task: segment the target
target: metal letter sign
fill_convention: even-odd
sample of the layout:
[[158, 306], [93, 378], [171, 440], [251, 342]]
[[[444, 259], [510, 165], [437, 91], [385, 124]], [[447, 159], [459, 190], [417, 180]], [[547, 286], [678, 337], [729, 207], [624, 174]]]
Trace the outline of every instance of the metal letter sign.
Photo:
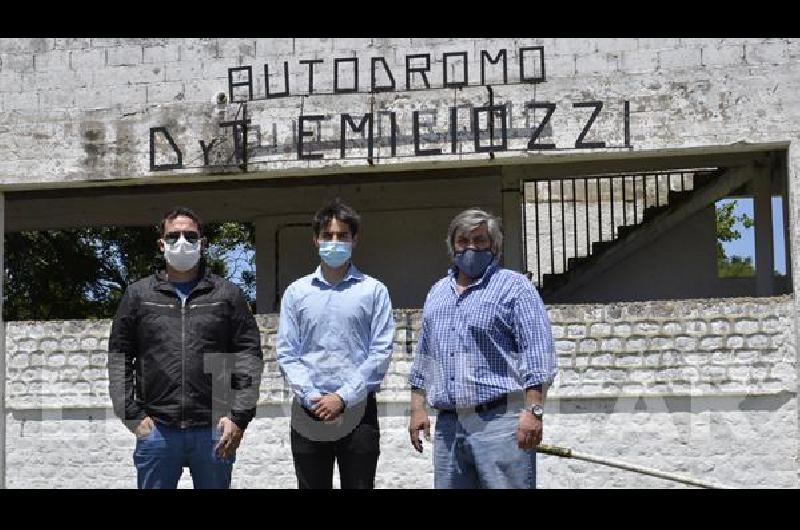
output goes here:
[[[384, 57], [373, 57], [371, 60], [371, 90], [374, 92], [383, 92], [395, 90], [395, 80]], [[384, 70], [387, 74], [391, 83], [390, 85], [376, 85], [376, 66], [378, 62], [382, 62]]]
[[298, 158], [302, 160], [314, 160], [323, 158], [323, 154], [319, 153], [311, 153], [305, 154], [303, 151], [304, 141], [304, 137], [309, 136], [313, 136], [313, 131], [304, 131], [304, 125], [306, 121], [321, 121], [327, 119], [322, 115], [307, 115], [303, 116], [300, 116], [299, 121], [298, 148]]
[[[335, 158], [365, 161], [371, 165], [383, 160], [419, 156], [488, 154], [491, 159], [500, 151], [513, 152], [583, 149], [631, 149], [630, 102], [622, 99], [621, 109], [612, 102], [613, 113], [607, 113], [596, 127], [595, 123], [605, 104], [597, 95], [586, 96], [587, 101], [555, 103], [559, 96], [547, 94], [548, 101], [537, 101], [535, 85], [546, 82], [544, 46], [522, 46], [515, 51], [506, 48], [443, 52], [435, 57], [443, 69], [432, 71], [433, 55], [414, 48], [414, 53], [398, 56], [401, 67], [385, 57], [351, 57], [299, 58], [280, 62], [264, 64], [254, 80], [251, 64], [228, 68], [228, 101], [242, 106], [244, 117], [218, 123], [220, 129], [232, 128], [234, 153], [240, 168], [246, 172], [249, 164], [283, 162], [287, 153], [303, 162]], [[186, 155], [193, 160], [203, 160], [203, 165], [184, 169], [181, 151], [165, 127], [150, 128], [150, 170], [198, 169], [207, 171], [233, 165], [229, 161], [212, 164], [212, 151], [230, 140], [225, 131], [208, 140], [181, 141], [197, 151]], [[585, 114], [586, 107], [592, 110], [580, 132], [565, 141], [563, 131], [553, 132]], [[619, 126], [622, 143], [610, 146], [604, 141], [585, 141], [595, 125], [593, 136], [612, 135], [612, 119]], [[343, 108], [331, 115], [319, 107], [338, 97], [363, 107], [350, 110]], [[178, 162], [156, 164], [156, 134], [163, 150], [168, 143]], [[225, 120], [225, 91], [219, 93], [212, 113]], [[295, 102], [273, 102], [279, 98], [298, 98], [299, 118], [285, 115]], [[249, 101], [260, 101], [252, 107], [254, 120], [274, 120], [250, 125], [246, 108]], [[450, 91], [446, 94], [414, 98], [415, 91]], [[311, 116], [303, 114], [307, 96], [314, 112]], [[292, 120], [281, 133], [277, 119]], [[272, 130], [270, 140], [262, 144], [262, 131]], [[405, 87], [400, 84], [403, 56], [405, 63]], [[512, 56], [519, 59], [518, 67], [508, 68]], [[487, 118], [487, 131], [478, 125], [484, 114]], [[450, 118], [445, 130], [444, 123], [437, 123], [437, 116]], [[323, 120], [336, 120], [333, 127], [322, 127]], [[369, 74], [369, 84], [361, 87], [359, 81]], [[488, 101], [474, 89], [487, 90]], [[501, 127], [499, 136], [494, 133], [498, 119]], [[391, 122], [388, 134], [381, 123]], [[383, 95], [389, 92], [398, 92], [395, 97]], [[561, 120], [562, 112], [572, 115]], [[441, 148], [450, 143], [446, 154]], [[552, 121], [557, 109], [560, 117]]]
[[538, 144], [536, 142], [543, 129], [549, 121], [556, 107], [556, 104], [545, 102], [531, 102], [526, 105], [527, 108], [540, 109], [548, 109], [543, 119], [533, 133], [528, 144], [528, 150], [539, 149], [555, 149], [556, 145], [552, 143]]
[[[229, 68], [228, 72], [229, 84], [229, 101], [233, 102], [236, 101], [245, 101], [253, 98], [252, 77], [252, 66], [242, 66], [244, 67]], [[244, 100], [234, 98], [234, 88], [240, 87], [245, 85], [248, 89], [248, 97]], [[233, 79], [234, 72], [247, 72], [246, 80], [234, 82]]]
[[341, 119], [340, 157], [341, 158], [345, 158], [345, 142], [346, 124], [349, 124], [350, 128], [355, 132], [359, 132], [363, 133], [366, 122], [369, 124], [368, 133], [368, 159], [371, 160], [373, 152], [373, 117], [372, 113], [366, 113], [357, 127], [349, 114], [342, 114]]
[[[165, 127], [155, 127], [150, 129], [150, 171], [162, 171], [182, 168], [182, 153], [175, 143], [168, 131]], [[177, 163], [173, 164], [155, 164], [155, 135], [159, 132], [163, 134], [171, 147], [177, 156]]]
[[599, 113], [602, 109], [603, 105], [602, 101], [591, 101], [589, 102], [574, 103], [573, 107], [579, 108], [584, 107], [594, 107], [594, 111], [581, 132], [575, 143], [575, 148], [604, 148], [606, 144], [603, 142], [583, 142], [584, 139]]
[[[477, 107], [473, 109], [474, 133], [474, 146], [476, 152], [495, 152], [507, 150], [507, 144], [506, 105], [495, 105], [493, 106]], [[480, 135], [479, 118], [482, 113], [487, 113], [487, 127], [490, 137], [490, 146], [480, 146]], [[502, 125], [501, 132], [501, 136], [502, 142], [500, 146], [493, 146], [494, 120], [496, 113], [500, 116]]]
[[442, 154], [442, 148], [430, 149], [420, 149], [420, 138], [419, 129], [420, 125], [419, 120], [419, 111], [413, 111], [412, 117], [413, 125], [413, 136], [415, 156], [425, 156], [438, 155]]
[[276, 92], [270, 93], [269, 84], [269, 71], [267, 63], [264, 65], [265, 79], [265, 91], [267, 99], [274, 98], [284, 97], [289, 95], [289, 74], [288, 61], [284, 61], [284, 91], [280, 92]]

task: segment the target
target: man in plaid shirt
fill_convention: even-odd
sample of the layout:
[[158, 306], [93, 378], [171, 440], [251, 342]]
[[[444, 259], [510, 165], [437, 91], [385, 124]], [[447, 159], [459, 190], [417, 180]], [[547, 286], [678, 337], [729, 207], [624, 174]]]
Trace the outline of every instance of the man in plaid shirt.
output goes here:
[[503, 243], [499, 220], [483, 210], [471, 209], [460, 213], [451, 221], [446, 242], [453, 264], [447, 275], [436, 283], [428, 293], [423, 311], [423, 324], [409, 378], [411, 389], [411, 416], [409, 428], [412, 446], [422, 453], [421, 429], [430, 440], [430, 423], [424, 403], [438, 411], [434, 439], [434, 487], [439, 488], [536, 488], [535, 448], [542, 440], [543, 407], [547, 388], [556, 376], [555, 350], [546, 309], [531, 282], [522, 274], [498, 267]]

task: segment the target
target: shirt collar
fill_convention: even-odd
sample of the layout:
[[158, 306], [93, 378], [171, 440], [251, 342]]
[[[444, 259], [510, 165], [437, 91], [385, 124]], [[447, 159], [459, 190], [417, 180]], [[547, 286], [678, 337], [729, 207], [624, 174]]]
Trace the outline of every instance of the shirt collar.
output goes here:
[[[480, 279], [475, 280], [467, 286], [465, 290], [482, 284], [487, 281], [494, 272], [498, 269], [498, 265], [496, 261], [493, 261], [484, 272]], [[452, 265], [448, 272], [449, 274], [451, 285], [455, 288], [457, 285], [458, 269], [456, 265]]]
[[[207, 267], [204, 259], [201, 258], [199, 272], [197, 279], [198, 281], [196, 287], [198, 291], [210, 289], [213, 287], [210, 268]], [[153, 288], [167, 292], [174, 293], [175, 288], [174, 288], [172, 283], [168, 279], [165, 270], [158, 270], [153, 277]]]
[[[340, 283], [343, 283], [351, 280], [355, 281], [359, 281], [364, 279], [364, 274], [351, 262], [345, 275]], [[316, 269], [313, 274], [313, 279], [321, 282], [327, 285], [332, 285], [325, 279], [321, 269], [321, 264]]]

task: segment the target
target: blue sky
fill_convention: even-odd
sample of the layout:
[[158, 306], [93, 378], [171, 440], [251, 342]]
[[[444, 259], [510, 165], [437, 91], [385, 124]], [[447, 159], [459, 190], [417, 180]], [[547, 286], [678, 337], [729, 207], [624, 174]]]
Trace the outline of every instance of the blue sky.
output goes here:
[[[242, 272], [250, 269], [249, 262], [254, 254], [254, 251], [245, 249], [243, 245], [237, 245], [235, 248], [225, 254], [224, 259], [230, 273], [232, 273], [229, 279], [241, 287], [243, 287], [241, 278]], [[248, 293], [248, 295], [253, 295], [256, 293]]]
[[[772, 210], [774, 241], [774, 255], [775, 269], [782, 274], [786, 273], [785, 249], [783, 223], [782, 201], [780, 197], [772, 197]], [[752, 257], [755, 264], [755, 228], [745, 229], [740, 222], [733, 227], [743, 235], [739, 240], [723, 243], [724, 248], [727, 256], [735, 256]], [[720, 205], [733, 201], [737, 202], [733, 212], [738, 218], [743, 212], [752, 218], [754, 214], [754, 202], [752, 198], [740, 198], [738, 199], [724, 199], [716, 203]]]

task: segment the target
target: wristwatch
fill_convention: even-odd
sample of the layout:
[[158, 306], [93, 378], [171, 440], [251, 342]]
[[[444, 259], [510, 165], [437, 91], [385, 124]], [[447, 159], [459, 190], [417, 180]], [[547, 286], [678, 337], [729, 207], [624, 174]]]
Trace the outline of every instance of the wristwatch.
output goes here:
[[538, 404], [534, 404], [529, 407], [525, 409], [537, 418], [537, 419], [542, 420], [544, 409], [542, 405]]

